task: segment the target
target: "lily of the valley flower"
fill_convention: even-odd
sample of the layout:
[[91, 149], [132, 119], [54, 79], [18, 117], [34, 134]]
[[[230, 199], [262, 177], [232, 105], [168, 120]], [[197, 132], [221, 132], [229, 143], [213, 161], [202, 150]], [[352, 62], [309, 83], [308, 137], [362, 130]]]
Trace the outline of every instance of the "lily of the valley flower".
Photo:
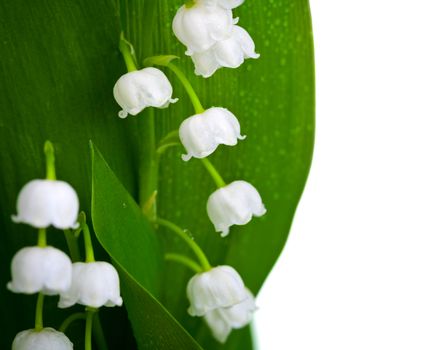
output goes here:
[[232, 68], [236, 68], [242, 65], [245, 59], [252, 58], [257, 59], [260, 55], [255, 52], [255, 44], [248, 32], [240, 26], [234, 25], [230, 36], [226, 40], [219, 41], [209, 49], [205, 51], [193, 54], [192, 59], [195, 65], [195, 73], [206, 78], [214, 74], [216, 70], [222, 67]]
[[16, 335], [12, 344], [12, 350], [73, 350], [73, 344], [64, 333], [57, 331], [52, 328], [45, 328], [40, 331], [33, 329], [22, 331]]
[[178, 39], [187, 47], [186, 55], [192, 55], [193, 53], [200, 52], [207, 50], [211, 47], [218, 41], [226, 39], [231, 33], [232, 27], [234, 23], [232, 16], [232, 11], [219, 6], [214, 1], [208, 1], [198, 0], [191, 8], [184, 5], [180, 7], [175, 16], [172, 24], [173, 30]]
[[169, 104], [177, 101], [177, 99], [172, 99], [172, 94], [173, 90], [170, 82], [163, 72], [155, 68], [145, 68], [141, 70], [129, 72], [119, 78], [114, 87], [113, 92], [116, 102], [120, 105], [123, 110], [118, 113], [120, 118], [126, 118], [128, 114], [136, 115], [147, 107], [166, 108]]
[[78, 262], [73, 264], [72, 269], [72, 282], [71, 286], [68, 290], [61, 294], [58, 306], [61, 308], [66, 308], [72, 306], [76, 303], [94, 308], [98, 308], [102, 306], [112, 307], [122, 305], [122, 300], [120, 293], [119, 277], [115, 268], [110, 264], [106, 262], [94, 262], [84, 263]]
[[212, 332], [215, 339], [224, 344], [233, 329], [239, 329], [244, 327], [250, 323], [254, 313], [257, 308], [255, 303], [255, 299], [250, 291], [246, 289], [248, 297], [243, 301], [230, 307], [216, 309], [209, 312], [204, 316], [205, 320]]
[[204, 317], [207, 323], [211, 329], [215, 338], [221, 342], [225, 341], [233, 328], [240, 328], [245, 326], [251, 321], [252, 315], [256, 308], [254, 299], [250, 291], [246, 288], [242, 279], [235, 269], [229, 266], [217, 266], [206, 272], [199, 273], [192, 277], [187, 286], [187, 294], [190, 304], [188, 311], [191, 316], [197, 316]]
[[31, 181], [24, 186], [18, 195], [17, 208], [17, 216], [12, 216], [12, 220], [17, 223], [25, 223], [37, 228], [45, 228], [51, 225], [59, 229], [78, 228], [77, 220], [79, 205], [78, 197], [74, 189], [67, 183], [63, 181], [53, 180], [42, 180], [38, 179]]
[[233, 225], [245, 225], [255, 216], [259, 217], [265, 214], [266, 210], [259, 193], [254, 186], [245, 181], [238, 180], [240, 181], [235, 181], [224, 187], [220, 188], [211, 194], [207, 202], [207, 212], [210, 219], [214, 225], [217, 232], [221, 232], [221, 236], [227, 236], [229, 232], [229, 227]]
[[197, 0], [194, 5], [190, 6], [183, 5], [178, 11], [173, 21], [173, 31], [177, 37], [187, 48], [186, 55], [191, 56], [195, 66], [195, 73], [206, 78], [211, 76], [218, 69], [222, 67], [235, 68], [239, 67], [247, 58], [257, 58], [260, 56], [255, 51], [255, 44], [248, 32], [241, 27], [236, 25], [239, 19], [232, 19], [232, 9], [242, 4], [243, 0]]
[[203, 158], [213, 153], [220, 144], [231, 146], [236, 145], [238, 140], [246, 138], [240, 134], [240, 125], [237, 119], [231, 112], [224, 108], [212, 107], [202, 113], [190, 117], [183, 121], [179, 129], [179, 133], [180, 139], [188, 154], [182, 156], [183, 160], [188, 161], [191, 157], [199, 158]]
[[197, 274], [191, 278], [187, 286], [187, 296], [190, 302], [190, 306], [187, 312], [192, 316], [204, 316], [209, 312], [218, 308], [230, 307], [244, 301], [247, 297], [246, 290], [242, 279], [235, 269], [230, 266], [217, 266], [208, 271]]
[[41, 292], [46, 295], [52, 295], [59, 294], [68, 290], [71, 285], [72, 275], [72, 263], [68, 256], [60, 250], [53, 247], [27, 247], [23, 248], [16, 253], [12, 260], [11, 267], [12, 281], [8, 283], [7, 288], [16, 293], [20, 293], [31, 294]]

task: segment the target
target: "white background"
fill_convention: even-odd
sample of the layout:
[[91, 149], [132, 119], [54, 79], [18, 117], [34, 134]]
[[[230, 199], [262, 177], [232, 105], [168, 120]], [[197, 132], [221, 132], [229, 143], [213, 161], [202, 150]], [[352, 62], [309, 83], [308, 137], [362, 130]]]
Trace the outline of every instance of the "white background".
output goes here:
[[256, 318], [260, 350], [425, 350], [425, 0], [311, 0], [316, 54], [317, 84], [317, 137], [313, 165], [304, 195], [297, 212], [289, 240], [284, 252], [262, 291], [258, 300], [259, 309]]

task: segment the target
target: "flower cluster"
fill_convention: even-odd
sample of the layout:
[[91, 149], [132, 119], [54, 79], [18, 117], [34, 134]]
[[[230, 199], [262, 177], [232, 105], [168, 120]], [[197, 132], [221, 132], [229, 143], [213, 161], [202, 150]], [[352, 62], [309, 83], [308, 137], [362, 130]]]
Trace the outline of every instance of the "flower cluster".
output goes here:
[[[236, 116], [226, 108], [218, 107], [211, 107], [196, 114], [184, 120], [181, 124], [179, 130], [179, 138], [187, 153], [181, 157], [185, 162], [193, 158], [204, 159], [213, 153], [220, 145], [235, 146], [239, 140], [246, 139], [241, 134], [240, 124]], [[253, 216], [263, 216], [266, 211], [258, 192], [252, 185], [245, 181], [239, 180], [228, 185], [224, 185], [210, 196], [207, 206], [208, 215], [217, 232], [221, 232], [222, 236], [226, 236], [229, 232], [229, 227], [233, 225], [246, 225]], [[163, 101], [170, 101], [172, 90], [171, 85], [163, 73], [159, 74], [155, 73], [145, 80], [145, 76], [141, 75], [138, 84], [131, 84], [124, 78], [129, 74], [137, 74], [148, 69], [160, 71], [154, 68], [146, 68], [142, 70], [128, 73], [119, 79], [114, 88], [114, 94], [118, 103], [125, 109], [119, 113], [128, 112], [132, 114], [140, 112], [140, 106], [145, 106], [150, 103], [144, 96], [163, 96]], [[116, 95], [124, 96], [124, 90], [128, 96], [138, 96], [133, 105], [127, 104], [127, 107]], [[115, 91], [121, 90], [120, 95]]]
[[[78, 196], [71, 185], [63, 181], [55, 180], [53, 147], [50, 142], [46, 142], [45, 148], [48, 172], [48, 178], [33, 180], [26, 184], [19, 193], [17, 203], [17, 214], [11, 218], [17, 223], [24, 223], [39, 229], [38, 246], [21, 248], [14, 256], [11, 265], [11, 273], [12, 279], [7, 285], [9, 290], [16, 293], [31, 294], [39, 293], [39, 300], [43, 299], [44, 295], [51, 296], [60, 295], [59, 308], [70, 307], [77, 303], [92, 308], [121, 305], [122, 301], [120, 294], [118, 273], [110, 263], [101, 262], [72, 263], [70, 258], [62, 251], [46, 244], [46, 229], [50, 226], [65, 230], [79, 228], [78, 216], [79, 206]], [[35, 328], [19, 332], [13, 341], [12, 349], [21, 350], [72, 349], [73, 345], [64, 333], [48, 328], [44, 328], [42, 322], [42, 302], [37, 304], [37, 314]], [[88, 231], [87, 225], [84, 221], [81, 229]]]
[[[20, 249], [12, 259], [11, 268], [12, 279], [7, 286], [11, 292], [29, 294], [39, 293], [36, 310], [35, 328], [19, 332], [13, 341], [12, 350], [72, 349], [73, 345], [63, 332], [42, 325], [43, 296], [59, 295], [58, 308], [67, 308], [79, 303], [86, 307], [86, 345], [91, 343], [91, 326], [94, 311], [103, 306], [110, 307], [121, 306], [123, 301], [120, 295], [119, 276], [116, 270], [110, 263], [95, 261], [89, 230], [84, 213], [79, 214], [79, 200], [76, 192], [68, 182], [56, 180], [53, 145], [46, 141], [45, 149], [47, 168], [47, 178], [32, 180], [23, 187], [18, 196], [16, 215], [12, 216], [13, 222], [27, 224], [39, 229], [38, 245]], [[222, 107], [203, 108], [191, 85], [184, 75], [171, 61], [176, 56], [165, 56], [153, 63], [171, 68], [183, 83], [195, 107], [195, 114], [184, 120], [176, 132], [186, 152], [181, 158], [186, 162], [193, 158], [200, 159], [217, 185], [217, 189], [209, 197], [206, 204], [207, 214], [215, 229], [223, 237], [228, 236], [231, 225], [245, 225], [255, 216], [265, 215], [266, 210], [259, 193], [255, 187], [246, 181], [239, 180], [226, 184], [219, 173], [207, 158], [215, 152], [220, 145], [235, 146], [239, 140], [244, 140], [239, 121], [231, 111]], [[242, 4], [244, 0], [189, 0], [176, 13], [172, 25], [175, 35], [187, 48], [186, 54], [191, 57], [195, 65], [195, 73], [206, 78], [212, 76], [220, 67], [237, 68], [248, 58], [258, 58], [254, 42], [247, 31], [238, 25], [238, 18], [234, 19], [232, 10]], [[235, 269], [227, 265], [212, 267], [202, 250], [178, 225], [156, 217], [155, 224], [161, 224], [176, 232], [192, 249], [199, 259], [199, 264], [184, 256], [168, 254], [169, 258], [185, 264], [196, 272], [187, 284], [188, 312], [191, 316], [203, 318], [218, 341], [224, 343], [233, 329], [241, 328], [249, 324], [256, 309], [255, 298]], [[120, 47], [129, 71], [118, 79], [113, 89], [114, 98], [122, 109], [117, 115], [121, 118], [138, 114], [148, 107], [165, 108], [178, 100], [172, 98], [173, 88], [166, 75], [158, 69], [150, 67], [138, 70], [134, 60], [131, 45], [121, 36]], [[86, 262], [73, 261], [61, 250], [46, 244], [46, 229], [51, 226], [68, 232], [75, 240], [83, 231], [86, 254]], [[155, 200], [156, 191], [150, 200]]]
[[242, 4], [244, 0], [197, 0], [192, 4], [188, 5], [184, 5], [177, 11], [172, 24], [175, 35], [187, 48], [186, 55], [191, 57], [195, 65], [195, 73], [206, 78], [212, 76], [220, 67], [237, 68], [248, 58], [257, 58], [260, 56], [255, 51], [255, 46], [254, 42], [247, 31], [243, 28], [237, 25], [239, 19], [233, 19], [232, 10]]
[[[265, 214], [266, 210], [259, 193], [254, 186], [242, 179], [226, 184], [219, 173], [207, 158], [215, 152], [220, 145], [235, 146], [239, 140], [245, 140], [238, 118], [228, 109], [221, 107], [212, 107], [205, 110], [190, 83], [182, 72], [171, 62], [177, 56], [156, 56], [145, 59], [145, 65], [156, 65], [168, 67], [174, 72], [185, 88], [194, 106], [195, 114], [183, 120], [178, 130], [179, 140], [187, 152], [181, 156], [185, 162], [193, 158], [200, 159], [218, 187], [208, 198], [206, 206], [207, 214], [215, 229], [223, 237], [228, 236], [231, 225], [245, 225], [255, 216], [259, 217]], [[233, 19], [232, 9], [242, 4], [244, 0], [194, 0], [186, 2], [177, 12], [173, 21], [173, 30], [178, 39], [187, 46], [186, 54], [190, 56], [195, 64], [195, 73], [206, 78], [210, 76], [221, 67], [237, 68], [248, 58], [258, 58], [253, 40], [245, 29], [237, 25], [239, 19]], [[256, 309], [254, 296], [246, 286], [237, 272], [231, 266], [219, 266], [212, 268], [201, 248], [189, 237], [185, 231], [167, 220], [156, 218], [155, 223], [166, 226], [185, 240], [199, 259], [200, 265], [186, 257], [175, 254], [167, 254], [168, 259], [182, 263], [196, 272], [187, 285], [187, 296], [190, 302], [188, 311], [191, 316], [203, 318], [218, 341], [224, 343], [232, 330], [244, 327], [251, 321], [253, 313]], [[129, 113], [135, 115], [148, 106], [164, 108], [172, 101], [172, 87], [165, 75], [154, 68], [137, 69], [131, 44], [121, 37], [120, 48], [129, 72], [119, 79], [114, 88], [114, 96], [117, 102], [123, 109], [118, 115], [123, 118]], [[161, 147], [167, 147], [170, 143], [175, 145], [177, 140], [167, 143]], [[62, 304], [67, 301], [61, 298]]]

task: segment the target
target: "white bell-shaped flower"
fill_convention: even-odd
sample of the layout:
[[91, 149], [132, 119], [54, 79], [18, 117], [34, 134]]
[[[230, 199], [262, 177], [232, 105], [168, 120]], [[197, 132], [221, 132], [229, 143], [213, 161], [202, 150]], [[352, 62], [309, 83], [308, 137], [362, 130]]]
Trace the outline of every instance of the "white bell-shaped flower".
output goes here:
[[16, 253], [12, 260], [11, 267], [12, 281], [7, 284], [8, 289], [16, 293], [20, 293], [31, 294], [39, 292], [48, 295], [52, 295], [59, 294], [68, 290], [71, 285], [72, 275], [72, 263], [68, 256], [60, 250], [49, 246], [47, 247], [27, 247], [23, 248]]
[[45, 328], [40, 331], [36, 331], [35, 329], [31, 329], [19, 332], [14, 339], [12, 345], [12, 350], [73, 350], [73, 344], [64, 333], [57, 331], [52, 328]]
[[[187, 48], [186, 55], [192, 55], [193, 53], [200, 52], [207, 50], [211, 47], [218, 41], [226, 39], [230, 35], [234, 21], [232, 17], [232, 10], [221, 7], [217, 2], [208, 0], [198, 0], [193, 6], [189, 7], [185, 5], [179, 8], [173, 20], [172, 27], [176, 36]], [[228, 1], [222, 1], [224, 4]]]
[[217, 232], [221, 232], [221, 236], [227, 236], [229, 232], [229, 227], [233, 225], [245, 225], [255, 216], [259, 217], [265, 214], [266, 210], [259, 193], [254, 186], [245, 181], [238, 180], [240, 181], [235, 181], [224, 187], [220, 188], [211, 194], [207, 202], [207, 212], [210, 219], [214, 225]]
[[203, 316], [214, 309], [229, 307], [240, 303], [248, 297], [246, 289], [240, 275], [231, 266], [217, 266], [208, 271], [197, 274], [191, 278], [187, 286], [187, 296], [190, 302], [190, 306], [187, 312], [192, 316]]
[[208, 108], [205, 112], [190, 117], [183, 121], [179, 129], [179, 133], [180, 139], [187, 152], [187, 155], [182, 155], [182, 159], [187, 161], [192, 157], [199, 158], [203, 158], [213, 153], [220, 144], [231, 146], [236, 145], [238, 140], [246, 138], [240, 134], [240, 125], [237, 119], [231, 112], [224, 108], [216, 107]]
[[177, 101], [177, 99], [172, 99], [173, 90], [171, 84], [166, 76], [161, 70], [149, 67], [138, 71], [128, 72], [119, 78], [113, 89], [114, 98], [123, 110], [118, 113], [120, 118], [126, 118], [128, 114], [136, 115], [147, 107], [166, 108], [169, 104]]
[[238, 329], [244, 327], [250, 323], [252, 319], [254, 311], [256, 310], [255, 300], [251, 292], [246, 288], [247, 298], [241, 302], [230, 307], [216, 309], [207, 313], [204, 317], [213, 334], [214, 338], [223, 343], [225, 342], [233, 329]]
[[96, 262], [84, 263], [78, 262], [73, 264], [72, 269], [72, 283], [70, 289], [61, 294], [58, 306], [61, 308], [66, 308], [72, 306], [77, 303], [83, 305], [95, 308], [103, 306], [111, 307], [116, 306], [121, 306], [123, 302], [120, 293], [119, 277], [115, 268], [110, 264], [106, 262]]
[[222, 67], [232, 68], [236, 68], [243, 64], [245, 59], [252, 58], [258, 58], [260, 55], [255, 52], [255, 44], [248, 32], [241, 26], [233, 25], [231, 35], [227, 38], [216, 43], [209, 49], [205, 51], [195, 53], [192, 55], [192, 59], [195, 65], [195, 74], [203, 76], [205, 78], [209, 77], [214, 74], [216, 70]]
[[24, 186], [18, 195], [17, 206], [17, 216], [12, 216], [12, 220], [17, 223], [25, 223], [37, 228], [45, 228], [51, 225], [59, 229], [78, 228], [77, 220], [78, 216], [79, 204], [78, 197], [74, 189], [67, 183], [63, 181], [53, 180], [45, 180], [37, 179], [31, 181]]

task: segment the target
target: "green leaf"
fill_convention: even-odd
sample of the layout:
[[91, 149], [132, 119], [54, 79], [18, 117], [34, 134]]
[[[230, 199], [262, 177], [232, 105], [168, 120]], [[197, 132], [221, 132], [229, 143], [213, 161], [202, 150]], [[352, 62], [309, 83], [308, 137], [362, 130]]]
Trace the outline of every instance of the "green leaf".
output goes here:
[[[254, 219], [246, 226], [232, 228], [228, 238], [220, 238], [207, 218], [205, 206], [207, 198], [216, 189], [199, 161], [193, 159], [186, 163], [180, 160], [182, 149], [174, 148], [163, 155], [160, 166], [158, 196], [159, 215], [173, 221], [189, 230], [214, 264], [230, 264], [240, 272], [252, 292], [258, 292], [285, 245], [295, 211], [306, 181], [312, 157], [314, 137], [314, 69], [312, 31], [308, 0], [286, 0], [269, 2], [251, 0], [234, 10], [234, 16], [240, 18], [239, 25], [247, 29], [255, 41], [257, 50], [262, 56], [257, 60], [248, 60], [238, 69], [220, 69], [213, 77], [206, 79], [195, 77], [193, 63], [184, 55], [185, 47], [177, 41], [170, 27], [170, 23], [182, 1], [178, 0], [144, 2], [143, 8], [135, 1], [121, 1], [121, 20], [126, 37], [133, 43], [139, 60], [149, 56], [173, 54], [183, 58], [175, 63], [182, 69], [192, 82], [205, 108], [216, 106], [226, 107], [236, 115], [241, 123], [242, 133], [249, 136], [235, 147], [220, 146], [211, 159], [227, 182], [240, 179], [251, 182], [259, 191], [269, 212], [263, 217]], [[190, 318], [186, 313], [187, 303], [183, 302], [185, 293], [185, 284], [180, 282], [189, 280], [191, 273], [179, 266], [168, 262], [165, 274], [165, 284], [179, 287], [163, 291], [163, 302], [177, 318], [206, 349], [236, 349], [242, 340], [237, 336], [241, 331], [234, 331], [226, 345], [222, 346], [212, 340], [202, 321]], [[164, 111], [155, 111], [156, 134], [159, 138], [178, 128], [182, 120], [194, 114], [193, 108], [180, 83], [169, 69], [162, 68], [173, 83], [175, 97], [180, 101]], [[166, 250], [190, 253], [185, 246], [161, 229]], [[153, 41], [146, 44], [145, 39], [138, 34], [147, 30], [143, 26], [156, 13], [152, 34]], [[137, 118], [143, 118], [148, 114], [142, 113]]]
[[160, 288], [160, 281], [157, 277], [161, 274], [162, 252], [158, 238], [140, 209], [132, 197], [126, 190], [112, 171], [94, 144], [91, 142], [92, 168], [92, 200], [91, 211], [94, 229], [99, 241], [107, 252], [120, 266], [124, 266], [129, 274], [153, 295], [158, 296]]
[[97, 148], [91, 143], [92, 161], [92, 215], [95, 232], [99, 241], [119, 268], [124, 302], [127, 308], [139, 349], [200, 349], [200, 347], [155, 298], [159, 291], [160, 273], [163, 254], [161, 250], [157, 236], [133, 199], [125, 189], [105, 161]]

